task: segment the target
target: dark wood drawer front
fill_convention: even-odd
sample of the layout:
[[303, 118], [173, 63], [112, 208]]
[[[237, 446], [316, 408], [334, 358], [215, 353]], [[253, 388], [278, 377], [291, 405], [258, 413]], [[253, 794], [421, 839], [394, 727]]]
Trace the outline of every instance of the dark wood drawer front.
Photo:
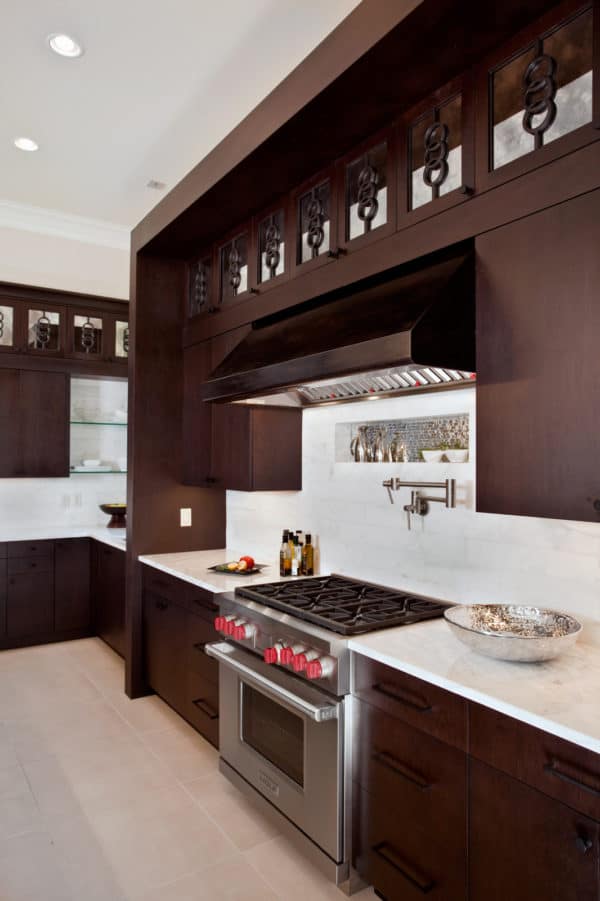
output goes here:
[[50, 555], [46, 556], [11, 558], [8, 559], [8, 572], [9, 576], [33, 572], [48, 573], [52, 573], [54, 568], [54, 558]]
[[598, 901], [600, 890], [598, 875], [599, 853], [597, 824], [566, 806], [501, 772], [474, 759], [471, 763], [469, 883], [471, 901], [584, 901]]
[[144, 590], [168, 599], [182, 606], [187, 606], [187, 597], [189, 593], [189, 585], [182, 581], [145, 564], [143, 568], [143, 582]]
[[215, 595], [196, 586], [188, 585], [189, 592], [188, 597], [188, 604], [191, 611], [203, 617], [212, 623], [218, 610], [218, 604], [215, 599]]
[[445, 825], [444, 842], [457, 835], [464, 841], [467, 782], [467, 758], [465, 753], [449, 746], [366, 704], [355, 700], [354, 769], [354, 781], [382, 802], [382, 808], [403, 811], [398, 826], [399, 835], [404, 828], [421, 828], [434, 839], [441, 823]]
[[531, 726], [479, 705], [470, 704], [470, 747], [471, 755], [563, 802], [586, 815], [600, 821], [600, 756], [592, 752]]
[[465, 700], [428, 683], [358, 654], [354, 654], [354, 694], [359, 698], [418, 729], [465, 751], [467, 740], [467, 704]]
[[191, 670], [214, 684], [218, 685], [218, 664], [216, 660], [207, 656], [204, 652], [204, 648], [207, 643], [219, 641], [220, 637], [211, 624], [201, 617], [193, 614], [188, 614], [188, 633], [189, 637], [188, 654], [188, 665]]
[[[436, 901], [467, 901], [466, 811], [464, 828], [459, 835], [449, 837], [449, 842], [431, 842], [430, 836], [415, 828], [403, 810], [368, 793], [355, 784], [355, 797], [353, 823], [353, 864], [362, 877], [372, 885], [388, 901], [415, 901], [425, 896]], [[440, 823], [438, 828], [443, 829], [445, 824]]]
[[187, 719], [198, 731], [214, 745], [218, 748], [219, 697], [218, 685], [203, 678], [195, 672], [188, 670], [187, 704], [186, 709]]
[[0, 543], [0, 560], [5, 559], [7, 556], [7, 547], [6, 543]]
[[33, 542], [22, 541], [16, 542], [8, 542], [7, 547], [8, 552], [7, 555], [10, 558], [15, 558], [39, 556], [53, 555], [54, 549], [54, 542], [50, 540], [43, 540], [45, 541]]

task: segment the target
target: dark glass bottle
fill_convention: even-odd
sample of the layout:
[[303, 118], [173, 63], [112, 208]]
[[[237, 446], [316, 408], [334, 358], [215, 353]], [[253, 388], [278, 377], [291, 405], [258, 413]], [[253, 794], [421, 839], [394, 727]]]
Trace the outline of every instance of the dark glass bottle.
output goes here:
[[307, 533], [305, 537], [306, 541], [302, 550], [302, 574], [306, 576], [312, 576], [314, 573], [314, 547], [313, 549], [311, 534]]
[[280, 550], [280, 577], [291, 576], [291, 556], [289, 542], [289, 534], [287, 530], [283, 530], [282, 543]]

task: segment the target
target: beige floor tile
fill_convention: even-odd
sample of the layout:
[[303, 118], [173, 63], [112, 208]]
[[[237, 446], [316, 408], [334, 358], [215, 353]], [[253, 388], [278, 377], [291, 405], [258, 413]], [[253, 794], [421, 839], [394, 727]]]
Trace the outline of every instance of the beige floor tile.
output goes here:
[[0, 723], [0, 769], [14, 765], [18, 763], [18, 758], [13, 743], [10, 729], [8, 723]]
[[40, 828], [42, 824], [40, 811], [33, 796], [21, 765], [16, 764], [9, 767], [0, 769], [0, 840], [4, 839]]
[[152, 890], [140, 897], [139, 901], [278, 901], [277, 897], [257, 873], [242, 858], [236, 858], [223, 865], [214, 866]]
[[184, 721], [180, 720], [176, 726], [164, 731], [150, 732], [142, 734], [142, 739], [155, 755], [167, 765], [181, 782], [185, 782], [200, 778], [211, 778], [217, 767], [218, 753], [214, 748]]
[[164, 731], [171, 728], [177, 728], [182, 721], [178, 714], [156, 695], [140, 698], [133, 700], [127, 697], [122, 689], [104, 691], [105, 698], [136, 732]]
[[203, 778], [184, 784], [186, 788], [209, 815], [233, 841], [240, 850], [246, 850], [277, 835], [279, 831], [272, 822], [261, 814], [257, 807], [216, 770], [210, 779]]
[[[330, 882], [282, 835], [243, 853], [246, 859], [281, 898], [287, 901], [327, 901], [340, 901], [340, 890]], [[367, 889], [352, 896], [353, 901], [373, 901], [376, 897], [371, 889]]]
[[0, 901], [82, 901], [73, 894], [59, 864], [58, 855], [49, 835], [44, 832], [31, 832], [26, 834], [0, 842]]

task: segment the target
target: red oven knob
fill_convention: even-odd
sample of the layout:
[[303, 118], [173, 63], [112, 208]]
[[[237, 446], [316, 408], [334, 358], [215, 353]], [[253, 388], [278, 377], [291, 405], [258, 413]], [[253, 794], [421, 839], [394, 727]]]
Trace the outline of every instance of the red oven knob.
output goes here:
[[228, 636], [233, 636], [236, 625], [236, 621], [234, 617], [227, 617], [225, 622], [224, 631]]
[[279, 662], [283, 665], [288, 665], [292, 663], [294, 655], [293, 649], [290, 647], [283, 647], [280, 653], [280, 658]]
[[322, 678], [322, 674], [323, 675], [321, 662], [317, 660], [309, 662], [306, 668], [306, 674], [308, 679], [314, 680]]
[[240, 622], [238, 621], [235, 626], [233, 633], [234, 639], [240, 641], [251, 639], [255, 635], [256, 629], [254, 625], [244, 622]]
[[225, 627], [226, 621], [225, 617], [220, 615], [220, 616], [215, 617], [214, 622], [214, 627], [216, 631], [223, 631]]
[[292, 661], [292, 665], [295, 672], [302, 672], [306, 669], [307, 663], [307, 659], [305, 653], [294, 654]]
[[277, 649], [274, 647], [269, 647], [264, 650], [263, 654], [264, 660], [267, 664], [276, 664], [278, 661], [278, 657], [279, 657]]

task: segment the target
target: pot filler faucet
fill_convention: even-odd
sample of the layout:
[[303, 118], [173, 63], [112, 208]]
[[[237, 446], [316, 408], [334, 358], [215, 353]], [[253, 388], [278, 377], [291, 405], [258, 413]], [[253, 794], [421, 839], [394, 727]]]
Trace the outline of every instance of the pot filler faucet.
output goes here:
[[[403, 481], [398, 478], [390, 478], [382, 482], [382, 486], [387, 489], [390, 501], [393, 505], [394, 501], [393, 492], [403, 487], [411, 488], [411, 502], [403, 507], [407, 515], [407, 521], [408, 529], [411, 530], [411, 515], [425, 516], [428, 511], [430, 502], [443, 503], [448, 508], [455, 508], [456, 501], [455, 479], [447, 479], [443, 482], [413, 482]], [[435, 488], [446, 489], [443, 497], [439, 496], [425, 495], [419, 491], [424, 488]]]

